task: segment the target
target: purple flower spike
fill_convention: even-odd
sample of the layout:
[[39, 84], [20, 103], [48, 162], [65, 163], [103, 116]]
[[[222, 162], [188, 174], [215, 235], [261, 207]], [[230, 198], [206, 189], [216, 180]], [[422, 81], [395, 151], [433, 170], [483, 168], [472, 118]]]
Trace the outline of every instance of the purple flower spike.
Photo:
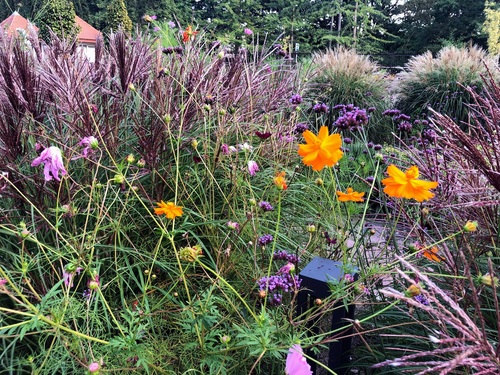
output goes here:
[[52, 146], [44, 150], [43, 150], [39, 157], [35, 158], [30, 166], [36, 167], [40, 165], [40, 164], [44, 164], [44, 177], [46, 181], [50, 181], [53, 179], [60, 181], [58, 174], [60, 172], [62, 176], [68, 174], [63, 164], [62, 157], [60, 149], [54, 146]]

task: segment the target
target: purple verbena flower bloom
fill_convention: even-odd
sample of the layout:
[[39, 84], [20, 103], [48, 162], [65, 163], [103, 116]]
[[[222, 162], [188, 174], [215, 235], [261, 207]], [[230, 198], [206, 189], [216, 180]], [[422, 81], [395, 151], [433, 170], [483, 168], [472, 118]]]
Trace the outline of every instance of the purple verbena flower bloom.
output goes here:
[[396, 109], [387, 109], [389, 110], [385, 110], [382, 114], [384, 116], [396, 116], [400, 114], [401, 112], [400, 110]]
[[271, 234], [267, 234], [262, 236], [258, 238], [258, 243], [260, 246], [264, 246], [269, 244], [272, 243], [273, 239], [273, 237]]
[[299, 94], [294, 94], [289, 100], [292, 105], [298, 105], [302, 103], [303, 101], [303, 99], [301, 95]]
[[53, 179], [60, 181], [58, 174], [60, 172], [62, 176], [68, 174], [63, 164], [61, 152], [59, 148], [54, 146], [51, 146], [41, 152], [40, 156], [34, 159], [31, 166], [36, 167], [40, 165], [40, 164], [44, 164], [44, 177], [46, 181], [50, 181]]
[[349, 105], [344, 107], [345, 109], [341, 111], [341, 116], [336, 120], [335, 124], [339, 129], [343, 129], [345, 130], [349, 129], [354, 130], [368, 123], [369, 117], [367, 114], [366, 110], [355, 107]]
[[255, 161], [251, 160], [249, 160], [248, 163], [248, 169], [249, 173], [251, 176], [255, 176], [256, 172], [259, 171], [259, 167], [257, 163]]
[[261, 201], [260, 203], [259, 201], [259, 207], [264, 211], [273, 211], [274, 209], [274, 208], [269, 202], [265, 201]]
[[329, 109], [329, 107], [324, 103], [318, 103], [313, 106], [313, 111], [316, 113], [328, 113]]
[[294, 132], [298, 134], [302, 134], [305, 131], [309, 129], [309, 125], [305, 123], [298, 123], [295, 127]]
[[413, 297], [415, 301], [419, 302], [420, 303], [423, 305], [429, 305], [429, 302], [426, 297], [421, 294], [418, 295]]
[[174, 21], [170, 21], [167, 23], [170, 28], [175, 28], [176, 26], [176, 25]]

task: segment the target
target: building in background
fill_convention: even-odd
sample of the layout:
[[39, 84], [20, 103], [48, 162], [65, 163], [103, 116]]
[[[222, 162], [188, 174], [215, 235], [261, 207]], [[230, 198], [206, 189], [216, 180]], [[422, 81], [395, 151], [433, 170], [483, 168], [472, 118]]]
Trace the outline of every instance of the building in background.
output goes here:
[[[82, 51], [88, 58], [90, 62], [95, 62], [95, 48], [97, 39], [101, 36], [101, 32], [76, 15], [75, 22], [80, 29], [79, 33], [77, 37], [78, 43], [78, 49]], [[37, 32], [38, 28], [32, 23], [15, 11], [13, 14], [6, 19], [0, 22], [0, 32], [5, 32], [9, 35], [14, 35], [19, 34], [24, 37], [31, 27]]]

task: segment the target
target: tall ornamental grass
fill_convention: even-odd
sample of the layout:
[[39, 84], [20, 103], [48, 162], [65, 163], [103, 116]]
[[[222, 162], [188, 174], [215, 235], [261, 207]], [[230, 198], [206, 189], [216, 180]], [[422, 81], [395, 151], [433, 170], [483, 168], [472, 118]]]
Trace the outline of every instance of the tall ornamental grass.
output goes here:
[[471, 92], [481, 94], [483, 89], [483, 78], [491, 74], [498, 76], [498, 59], [477, 46], [463, 47], [448, 46], [439, 51], [435, 57], [429, 52], [411, 58], [405, 67], [405, 71], [397, 75], [398, 85], [394, 88], [397, 98], [396, 107], [412, 117], [418, 118], [430, 115], [429, 109], [447, 115], [459, 124], [469, 121], [469, 106], [472, 102]]

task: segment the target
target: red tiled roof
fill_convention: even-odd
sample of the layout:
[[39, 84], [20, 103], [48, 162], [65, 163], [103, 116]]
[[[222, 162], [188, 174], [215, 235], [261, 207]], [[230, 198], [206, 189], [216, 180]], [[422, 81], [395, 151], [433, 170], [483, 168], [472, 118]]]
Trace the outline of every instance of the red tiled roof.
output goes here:
[[29, 26], [35, 27], [38, 32], [38, 28], [31, 23], [26, 19], [20, 15], [16, 10], [6, 19], [0, 23], [0, 28], [5, 30], [9, 35], [11, 35], [16, 32], [17, 29], [27, 30]]
[[85, 43], [95, 44], [96, 43], [96, 39], [100, 36], [100, 32], [78, 16], [76, 16], [75, 20], [77, 24], [81, 29], [78, 35], [78, 41]]
[[[29, 26], [33, 26], [38, 32], [38, 28], [31, 23], [17, 12], [15, 12], [6, 19], [0, 23], [0, 31], [2, 28], [11, 36], [18, 28], [26, 30]], [[78, 41], [84, 43], [95, 44], [97, 39], [101, 33], [100, 32], [78, 16], [75, 16], [75, 22], [81, 29], [78, 35]]]

